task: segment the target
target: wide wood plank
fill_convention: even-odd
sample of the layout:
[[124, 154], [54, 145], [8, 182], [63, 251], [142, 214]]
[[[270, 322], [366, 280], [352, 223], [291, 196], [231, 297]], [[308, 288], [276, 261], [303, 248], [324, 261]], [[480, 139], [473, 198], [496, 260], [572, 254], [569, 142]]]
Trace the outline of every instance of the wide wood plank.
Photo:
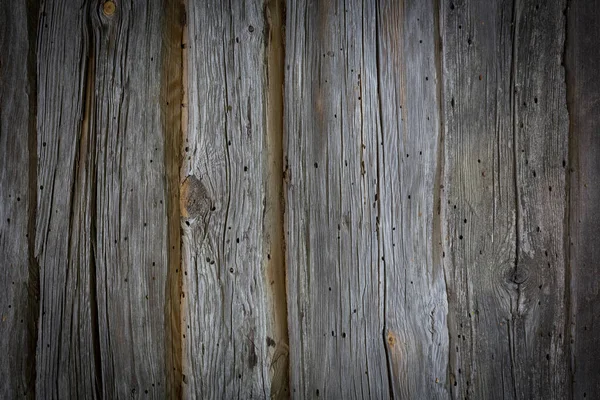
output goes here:
[[206, 1], [189, 3], [186, 49], [187, 131], [183, 145], [183, 163], [181, 172], [182, 250], [183, 293], [185, 306], [183, 311], [184, 395], [193, 399], [287, 397], [287, 344], [281, 210], [281, 93], [282, 88], [281, 55], [281, 7], [277, 4], [253, 0], [245, 2]]
[[568, 134], [564, 76], [561, 64], [564, 36], [563, 1], [551, 1], [540, 3], [498, 0], [489, 2], [443, 1], [441, 10], [444, 86], [445, 159], [442, 203], [444, 260], [449, 296], [450, 363], [449, 373], [452, 395], [457, 398], [567, 398], [569, 366], [565, 335], [567, 325], [565, 275], [565, 167]]
[[179, 277], [178, 200], [172, 196], [178, 192], [177, 168], [180, 127], [181, 89], [181, 35], [181, 12], [177, 2], [154, 1], [117, 2], [114, 12], [106, 3], [90, 10], [93, 30], [93, 59], [89, 61], [93, 74], [92, 105], [93, 125], [89, 126], [90, 143], [88, 149], [93, 170], [90, 180], [93, 190], [93, 241], [96, 299], [92, 304], [97, 306], [97, 363], [101, 366], [102, 396], [111, 398], [145, 395], [161, 398], [176, 396], [180, 393], [180, 348], [177, 284]]
[[600, 49], [597, 42], [600, 37], [600, 2], [575, 0], [569, 2], [567, 28], [568, 41], [565, 55], [566, 59], [570, 124], [570, 153], [568, 162], [570, 182], [569, 224], [570, 228], [570, 279], [571, 317], [570, 336], [573, 377], [573, 399], [598, 397], [600, 390], [600, 338], [598, 322], [600, 314], [600, 276], [598, 266], [600, 255], [600, 138], [598, 133], [600, 129], [600, 83], [598, 79], [598, 66], [600, 62]]
[[37, 190], [36, 257], [40, 264], [41, 312], [36, 360], [37, 372], [37, 394], [43, 397], [126, 397], [143, 393], [163, 397], [178, 393], [181, 355], [177, 328], [172, 334], [172, 324], [180, 325], [177, 310], [168, 300], [176, 285], [177, 267], [169, 269], [173, 259], [178, 263], [178, 229], [178, 201], [168, 194], [178, 192], [177, 153], [173, 157], [173, 135], [179, 135], [180, 116], [173, 109], [180, 110], [180, 89], [173, 95], [169, 90], [170, 80], [181, 81], [181, 65], [165, 47], [177, 47], [180, 54], [180, 38], [175, 41], [163, 29], [166, 20], [176, 27], [177, 6], [165, 9], [163, 2], [139, 2], [129, 3], [49, 2], [44, 7], [39, 28], [37, 138], [38, 162]]
[[0, 89], [0, 354], [0, 399], [23, 397], [33, 398], [35, 391], [37, 324], [39, 312], [39, 268], [33, 256], [36, 196], [36, 138], [35, 124], [36, 90], [36, 31], [39, 5], [35, 2], [16, 1], [12, 2], [0, 2]]

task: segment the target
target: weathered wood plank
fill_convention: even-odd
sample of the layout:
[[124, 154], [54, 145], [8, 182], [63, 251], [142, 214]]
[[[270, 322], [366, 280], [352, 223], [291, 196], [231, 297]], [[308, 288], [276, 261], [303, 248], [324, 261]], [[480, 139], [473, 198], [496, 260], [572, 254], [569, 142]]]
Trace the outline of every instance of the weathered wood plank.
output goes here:
[[385, 398], [390, 395], [383, 334], [385, 271], [378, 237], [380, 208], [377, 196], [381, 195], [379, 181], [382, 133], [377, 76], [377, 18], [374, 3], [364, 6], [359, 2], [326, 2], [288, 1], [287, 13], [285, 115], [286, 219], [290, 353], [290, 389], [293, 398]]
[[563, 1], [549, 1], [541, 3], [499, 0], [487, 2], [452, 1], [441, 4], [444, 85], [445, 167], [443, 202], [445, 268], [449, 291], [450, 381], [455, 398], [567, 398], [569, 369], [565, 341], [567, 318], [565, 310], [565, 171], [563, 163], [567, 156], [567, 120], [563, 69], [560, 64], [564, 38]]
[[89, 152], [93, 173], [90, 179], [92, 187], [94, 271], [98, 297], [91, 303], [97, 307], [97, 363], [101, 366], [102, 396], [112, 398], [147, 394], [159, 398], [177, 396], [181, 382], [177, 382], [180, 355], [178, 329], [177, 299], [173, 300], [181, 272], [178, 267], [178, 231], [178, 200], [172, 196], [178, 192], [177, 166], [180, 129], [181, 86], [181, 68], [174, 47], [181, 53], [176, 24], [181, 24], [177, 2], [166, 3], [160, 0], [149, 1], [117, 2], [114, 12], [106, 8], [106, 3], [90, 10], [93, 30], [93, 59], [90, 64], [93, 69], [93, 124], [89, 128], [90, 137]]
[[89, 54], [90, 44], [86, 33], [89, 9], [83, 1], [63, 2], [46, 2], [42, 7], [38, 33], [37, 89], [38, 95], [37, 118], [37, 197], [35, 247], [35, 256], [40, 268], [40, 313], [36, 360], [37, 379], [36, 396], [51, 398], [68, 397], [92, 397], [100, 392], [94, 336], [92, 309], [94, 283], [91, 270], [93, 265], [91, 200], [93, 192], [91, 184], [93, 167], [90, 158], [90, 114], [86, 104], [86, 94], [89, 94], [87, 59]]
[[281, 72], [272, 71], [281, 55], [274, 48], [280, 46], [277, 18], [281, 18], [277, 7], [258, 0], [243, 2], [189, 2], [187, 36], [187, 79], [188, 123], [183, 152], [181, 208], [182, 212], [182, 264], [185, 301], [184, 320], [184, 396], [196, 398], [260, 398], [286, 396], [287, 356], [286, 321], [280, 310], [285, 308], [280, 205], [281, 165], [281, 144], [281, 116], [276, 115], [281, 106]]
[[39, 29], [37, 146], [38, 150], [36, 256], [40, 263], [41, 313], [37, 351], [37, 394], [43, 397], [124, 397], [144, 393], [160, 397], [178, 394], [181, 353], [177, 353], [179, 338], [171, 332], [173, 323], [179, 324], [177, 310], [168, 299], [175, 293], [177, 270], [167, 268], [179, 259], [177, 229], [178, 201], [168, 193], [178, 193], [177, 158], [171, 155], [178, 142], [170, 135], [179, 135], [179, 125], [180, 89], [170, 92], [168, 87], [181, 76], [181, 65], [165, 47], [180, 46], [180, 40], [173, 41], [164, 29], [165, 20], [171, 24], [178, 7], [166, 9], [161, 1], [141, 2], [129, 3], [52, 2], [45, 4]]
[[570, 153], [568, 163], [570, 172], [570, 201], [569, 206], [570, 244], [571, 314], [571, 339], [573, 379], [573, 399], [598, 397], [600, 393], [600, 335], [596, 326], [600, 313], [600, 277], [598, 267], [600, 256], [600, 155], [600, 119], [600, 83], [598, 79], [598, 67], [600, 63], [600, 52], [598, 42], [600, 35], [600, 3], [596, 1], [573, 0], [569, 2], [567, 29], [567, 44], [566, 59], [570, 123]]
[[[385, 340], [393, 392], [391, 397], [405, 399], [427, 399], [448, 398], [447, 373], [448, 360], [447, 303], [442, 259], [439, 211], [439, 201], [440, 147], [439, 142], [440, 130], [439, 91], [441, 84], [437, 69], [440, 62], [436, 12], [433, 1], [390, 1], [378, 3], [378, 21], [377, 25], [379, 90], [383, 136], [378, 151], [378, 189], [379, 235], [381, 260], [384, 266], [385, 288], [384, 298], [385, 320]], [[367, 52], [366, 57], [375, 57]]]
[[39, 312], [39, 270], [33, 254], [36, 195], [36, 144], [35, 121], [36, 93], [36, 43], [35, 39], [39, 5], [35, 2], [16, 1], [12, 2], [0, 2], [0, 89], [0, 353], [0, 399], [23, 397], [33, 398], [35, 391], [35, 357], [37, 338], [37, 324]]

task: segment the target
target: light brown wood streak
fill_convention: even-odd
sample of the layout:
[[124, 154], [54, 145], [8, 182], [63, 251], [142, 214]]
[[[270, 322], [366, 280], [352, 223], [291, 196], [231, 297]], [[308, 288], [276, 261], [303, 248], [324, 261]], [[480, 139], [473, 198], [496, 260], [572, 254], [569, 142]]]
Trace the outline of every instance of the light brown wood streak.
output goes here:
[[184, 94], [183, 69], [186, 40], [183, 29], [186, 24], [186, 8], [181, 0], [167, 0], [164, 4], [165, 21], [163, 27], [163, 40], [164, 50], [162, 54], [161, 97], [162, 130], [165, 142], [164, 161], [166, 177], [167, 197], [166, 195], [168, 228], [167, 259], [167, 275], [165, 291], [166, 301], [164, 312], [166, 337], [165, 349], [167, 380], [167, 393], [176, 398], [181, 398], [184, 379], [182, 372], [183, 353], [182, 342], [184, 333], [181, 309], [183, 301], [183, 272], [181, 268], [180, 205], [180, 174], [182, 142], [182, 127], [186, 122]]
[[287, 301], [285, 271], [285, 240], [283, 216], [284, 210], [283, 175], [283, 96], [284, 74], [284, 40], [285, 34], [283, 17], [285, 5], [282, 0], [269, 0], [265, 9], [267, 24], [267, 84], [268, 89], [267, 106], [266, 151], [267, 155], [265, 181], [265, 212], [263, 222], [267, 255], [265, 262], [265, 268], [270, 289], [268, 298], [269, 304], [270, 325], [273, 326], [274, 337], [266, 339], [272, 362], [270, 368], [272, 385], [271, 398], [289, 398], [288, 376], [289, 374], [288, 345]]

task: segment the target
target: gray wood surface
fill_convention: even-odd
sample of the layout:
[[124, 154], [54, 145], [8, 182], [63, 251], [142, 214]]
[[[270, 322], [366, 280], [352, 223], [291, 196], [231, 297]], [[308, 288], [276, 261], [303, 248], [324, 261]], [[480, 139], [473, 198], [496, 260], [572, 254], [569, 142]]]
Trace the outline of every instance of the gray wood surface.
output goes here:
[[286, 33], [285, 139], [284, 146], [286, 192], [286, 227], [290, 357], [290, 390], [293, 398], [384, 398], [389, 395], [389, 380], [384, 342], [385, 271], [378, 239], [380, 207], [378, 203], [380, 163], [382, 132], [378, 91], [376, 11], [374, 7], [362, 7], [360, 2], [324, 2], [288, 1]]
[[287, 397], [287, 346], [281, 205], [281, 104], [282, 72], [272, 71], [270, 67], [281, 68], [281, 12], [276, 11], [279, 4], [254, 0], [246, 2], [189, 2], [186, 48], [188, 120], [181, 175], [183, 287], [186, 303], [183, 313], [185, 396], [206, 399]]
[[[3, 348], [14, 349], [2, 363], [3, 371], [14, 368], [1, 391], [8, 399], [21, 391], [44, 398], [128, 397], [148, 393], [160, 397], [176, 393], [182, 379], [176, 379], [178, 354], [171, 354], [180, 339], [168, 334], [173, 311], [167, 306], [170, 277], [178, 272], [168, 269], [170, 243], [178, 250], [179, 237], [169, 238], [169, 232], [178, 233], [178, 208], [171, 207], [172, 196], [168, 196], [169, 176], [165, 172], [172, 171], [174, 192], [178, 192], [178, 158], [168, 154], [170, 139], [166, 133], [179, 134], [180, 116], [172, 133], [169, 109], [180, 109], [179, 98], [170, 106], [166, 87], [174, 72], [181, 82], [181, 60], [171, 68], [165, 48], [174, 45], [180, 55], [180, 38], [175, 44], [163, 39], [165, 20], [173, 30], [180, 22], [171, 21], [179, 9], [164, 9], [162, 2], [119, 3], [111, 13], [102, 3], [57, 1], [44, 3], [38, 10], [33, 3], [16, 2], [15, 8], [2, 3], [3, 30], [2, 50], [12, 53], [2, 64], [2, 144], [3, 148], [2, 191], [7, 197], [1, 205], [8, 221], [14, 214], [16, 225], [3, 224], [2, 249], [7, 296], [2, 300], [15, 307], [3, 334]], [[172, 230], [167, 214], [177, 213]], [[179, 263], [178, 252], [173, 261]]]
[[600, 314], [597, 266], [600, 238], [598, 137], [600, 4], [584, 0], [373, 0], [363, 1], [263, 0], [37, 1], [0, 1], [0, 398], [151, 398], [504, 399], [594, 399], [600, 392], [600, 339], [593, 325]]
[[37, 4], [21, 2], [11, 3], [3, 0], [0, 4], [0, 92], [0, 353], [0, 398], [23, 397], [33, 398], [35, 392], [37, 327], [39, 304], [39, 266], [33, 256], [35, 233], [36, 181], [36, 155], [37, 151], [35, 123], [36, 93], [36, 64], [35, 41], [37, 18]]
[[535, 2], [498, 0], [483, 2], [443, 2], [440, 15], [443, 52], [443, 93], [445, 157], [442, 203], [444, 265], [448, 287], [448, 324], [450, 343], [449, 382], [454, 398], [568, 398], [570, 383], [567, 330], [567, 298], [565, 258], [565, 161], [568, 157], [568, 130], [564, 70], [561, 64], [565, 36], [564, 1]]
[[570, 154], [568, 162], [570, 191], [568, 223], [570, 228], [569, 248], [570, 298], [571, 323], [569, 328], [573, 377], [573, 398], [594, 398], [600, 396], [600, 337], [596, 324], [600, 313], [600, 277], [598, 270], [600, 255], [600, 210], [600, 156], [600, 119], [600, 83], [598, 79], [600, 60], [600, 48], [597, 43], [600, 33], [600, 2], [575, 0], [569, 2], [567, 25], [567, 44], [565, 58], [567, 73], [570, 125]]

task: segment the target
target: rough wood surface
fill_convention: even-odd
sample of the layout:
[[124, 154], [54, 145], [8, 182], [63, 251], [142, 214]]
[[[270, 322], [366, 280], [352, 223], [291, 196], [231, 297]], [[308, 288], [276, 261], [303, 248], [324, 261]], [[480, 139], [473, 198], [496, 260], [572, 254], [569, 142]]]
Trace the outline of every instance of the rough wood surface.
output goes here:
[[383, 134], [378, 150], [378, 172], [379, 250], [385, 278], [384, 306], [385, 312], [385, 338], [391, 382], [391, 397], [403, 399], [417, 398], [428, 399], [447, 398], [448, 335], [446, 318], [448, 310], [442, 260], [439, 203], [441, 163], [439, 92], [441, 85], [439, 43], [439, 35], [434, 0], [400, 2], [391, 0], [378, 2], [377, 38], [378, 48], [379, 105]]
[[442, 25], [445, 158], [442, 203], [444, 262], [448, 287], [450, 355], [449, 374], [452, 396], [456, 398], [568, 398], [570, 382], [567, 331], [565, 251], [565, 165], [568, 135], [564, 71], [561, 65], [564, 37], [563, 1], [534, 2], [497, 0], [487, 2], [443, 1], [440, 16]]
[[573, 399], [600, 397], [600, 336], [596, 324], [600, 315], [600, 276], [598, 266], [600, 255], [600, 178], [600, 119], [600, 83], [598, 79], [598, 67], [600, 63], [600, 48], [597, 42], [600, 37], [600, 2], [574, 0], [569, 2], [567, 25], [567, 47], [565, 55], [567, 68], [571, 150], [568, 164], [570, 180], [569, 224], [570, 228], [569, 258], [571, 313], [570, 340], [572, 351], [571, 357], [573, 376]]
[[37, 17], [37, 4], [22, 1], [13, 3], [4, 1], [0, 3], [0, 102], [0, 354], [0, 398], [26, 397], [33, 398], [35, 392], [37, 325], [39, 306], [39, 270], [33, 254], [36, 196], [36, 151], [35, 110], [36, 105], [35, 40]]
[[600, 234], [598, 137], [600, 5], [586, 0], [356, 0], [334, 1], [293, 0], [200, 1], [20, 0], [0, 3], [0, 398], [241, 398], [557, 399], [596, 398], [600, 392], [600, 340], [594, 325], [600, 312], [597, 268]]
[[170, 299], [176, 268], [167, 269], [171, 259], [178, 265], [178, 201], [168, 191], [178, 193], [178, 159], [169, 153], [180, 130], [180, 95], [170, 107], [168, 86], [175, 79], [175, 92], [181, 92], [181, 61], [165, 59], [172, 54], [164, 49], [175, 46], [180, 55], [180, 40], [163, 40], [163, 35], [179, 27], [177, 3], [148, 2], [118, 3], [114, 9], [102, 3], [49, 1], [37, 9], [34, 3], [2, 3], [3, 32], [1, 49], [14, 55], [2, 62], [2, 151], [10, 156], [2, 166], [2, 214], [18, 223], [1, 225], [15, 230], [2, 235], [4, 266], [9, 293], [3, 300], [15, 311], [1, 328], [8, 330], [3, 348], [21, 352], [25, 357], [8, 356], [0, 365], [16, 369], [2, 386], [3, 397], [12, 397], [22, 391], [43, 398], [127, 397], [146, 393], [161, 397], [178, 394], [181, 352], [177, 353], [179, 336], [171, 333], [172, 316], [180, 320]]
[[389, 394], [389, 381], [384, 343], [385, 270], [378, 238], [380, 209], [378, 197], [381, 193], [379, 177], [383, 152], [380, 148], [382, 136], [377, 64], [377, 16], [375, 6], [362, 7], [360, 2], [320, 2], [299, 1], [288, 3], [286, 31], [285, 155], [287, 266], [290, 350], [290, 390], [293, 398], [386, 398]]
[[[182, 266], [186, 308], [183, 312], [185, 396], [205, 399], [222, 398], [262, 398], [287, 396], [287, 348], [281, 214], [281, 152], [281, 82], [281, 73], [270, 70], [281, 66], [281, 21], [275, 13], [279, 5], [254, 0], [246, 2], [189, 2], [186, 50], [188, 119], [183, 152], [181, 204], [182, 214]], [[270, 82], [274, 89], [266, 88]]]

